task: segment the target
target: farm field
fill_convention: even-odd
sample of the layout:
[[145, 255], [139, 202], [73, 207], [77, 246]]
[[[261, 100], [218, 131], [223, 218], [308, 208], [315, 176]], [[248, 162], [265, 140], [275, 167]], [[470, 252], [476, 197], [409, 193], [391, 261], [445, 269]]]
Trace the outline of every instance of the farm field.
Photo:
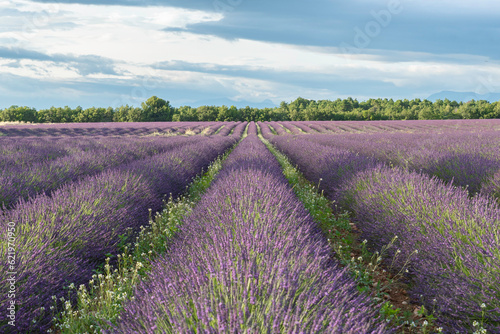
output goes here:
[[0, 214], [2, 267], [0, 293], [0, 332], [5, 333], [439, 333], [500, 333], [500, 120], [451, 120], [447, 121], [293, 122], [230, 122], [22, 124], [0, 126]]

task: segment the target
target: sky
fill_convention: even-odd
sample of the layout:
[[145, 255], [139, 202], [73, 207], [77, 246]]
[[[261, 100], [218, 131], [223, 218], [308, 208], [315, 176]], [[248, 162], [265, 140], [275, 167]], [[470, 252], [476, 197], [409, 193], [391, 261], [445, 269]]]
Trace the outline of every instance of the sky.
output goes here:
[[353, 97], [361, 101], [371, 98], [423, 99], [439, 91], [472, 92], [482, 94], [500, 92], [500, 1], [496, 0], [272, 0], [151, 0], [99, 1], [95, 0], [33, 1], [0, 0], [0, 108], [16, 105], [44, 108], [52, 106], [115, 107], [128, 104], [138, 106], [149, 97], [155, 95], [169, 101], [173, 106], [211, 104], [248, 104], [252, 106], [275, 105], [301, 97], [315, 100]]

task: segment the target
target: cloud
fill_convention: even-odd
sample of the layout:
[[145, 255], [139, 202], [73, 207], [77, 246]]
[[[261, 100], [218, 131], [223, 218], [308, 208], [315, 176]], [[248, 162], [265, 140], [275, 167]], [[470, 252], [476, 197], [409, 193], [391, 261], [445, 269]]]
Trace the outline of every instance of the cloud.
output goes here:
[[[43, 78], [34, 78], [7, 73], [0, 73], [0, 108], [5, 108], [11, 105], [28, 105], [40, 108], [47, 108], [54, 105], [59, 106], [68, 105], [74, 107], [109, 106], [116, 107], [127, 104], [138, 106], [150, 96], [155, 95], [170, 100], [172, 104], [176, 106], [192, 104], [199, 100], [205, 100], [222, 99], [228, 96], [234, 100], [241, 100], [244, 95], [251, 101], [259, 102], [266, 99], [274, 88], [267, 84], [253, 80], [238, 80], [238, 82], [219, 77], [195, 76], [187, 76], [182, 80], [171, 80], [167, 77], [137, 77], [119, 80], [111, 79], [90, 79], [83, 81], [77, 78], [63, 81], [48, 81]], [[252, 94], [246, 94], [248, 89]]]
[[[289, 87], [293, 86], [297, 90], [325, 90], [333, 94], [358, 97], [359, 87], [363, 86], [363, 96], [378, 97], [424, 97], [437, 90], [441, 87], [449, 87], [456, 90], [467, 90], [467, 86], [476, 88], [482, 85], [484, 81], [490, 82], [496, 75], [500, 76], [500, 66], [484, 64], [480, 66], [473, 64], [449, 64], [443, 61], [421, 61], [393, 62], [374, 60], [359, 60], [354, 62], [330, 66], [323, 65], [316, 69], [312, 68], [294, 69], [259, 66], [246, 66], [203, 63], [193, 63], [177, 60], [157, 64], [157, 68], [172, 71], [184, 71], [217, 75], [234, 78], [237, 82], [238, 78], [250, 78], [278, 85], [285, 82]], [[422, 93], [418, 93], [419, 87], [426, 87]], [[313, 96], [309, 98], [317, 98]]]
[[[269, 99], [276, 103], [301, 96], [316, 99], [354, 96], [360, 99], [374, 97], [423, 98], [437, 91], [448, 90], [474, 91], [496, 86], [500, 65], [498, 49], [500, 33], [494, 13], [500, 3], [483, 0], [450, 2], [400, 0], [400, 8], [391, 8], [388, 0], [317, 0], [313, 2], [295, 0], [283, 1], [246, 0], [86, 1], [0, 1], [0, 76], [8, 81], [0, 82], [1, 101], [26, 100], [47, 102], [49, 97], [53, 99], [50, 105], [70, 103], [112, 105], [117, 101], [136, 105], [153, 95], [165, 97], [177, 105], [211, 98], [247, 100], [256, 102]], [[29, 94], [23, 94], [22, 89], [31, 89]]]
[[[185, 21], [185, 26], [171, 25], [161, 27], [167, 31], [187, 31], [197, 34], [221, 37], [230, 40], [245, 39], [304, 46], [338, 47], [344, 43], [354, 45], [359, 38], [359, 32], [371, 34], [368, 38], [367, 49], [420, 52], [441, 54], [454, 53], [463, 53], [486, 56], [497, 60], [499, 56], [497, 46], [500, 42], [496, 13], [500, 10], [499, 1], [481, 0], [472, 2], [468, 1], [453, 1], [371, 0], [334, 1], [328, 0], [317, 0], [313, 2], [306, 2], [299, 0], [278, 0], [274, 1], [260, 0], [204, 0], [190, 1], [176, 0], [138, 1], [63, 1], [58, 3], [67, 4], [90, 4], [105, 7], [131, 6], [137, 8], [153, 6], [171, 8], [195, 9], [207, 13], [224, 15], [221, 19], [196, 22]], [[50, 1], [38, 1], [46, 4]]]
[[119, 75], [115, 68], [115, 61], [102, 57], [91, 55], [84, 55], [80, 56], [57, 54], [50, 55], [36, 51], [19, 48], [0, 47], [0, 58], [15, 60], [16, 67], [22, 67], [20, 60], [27, 60], [55, 63], [71, 68], [78, 72], [80, 75], [84, 76], [92, 74], [100, 74]]
[[54, 59], [50, 56], [39, 52], [17, 48], [13, 48], [3, 47], [0, 46], [0, 58], [11, 59], [27, 59], [47, 61], [48, 60], [52, 60]]

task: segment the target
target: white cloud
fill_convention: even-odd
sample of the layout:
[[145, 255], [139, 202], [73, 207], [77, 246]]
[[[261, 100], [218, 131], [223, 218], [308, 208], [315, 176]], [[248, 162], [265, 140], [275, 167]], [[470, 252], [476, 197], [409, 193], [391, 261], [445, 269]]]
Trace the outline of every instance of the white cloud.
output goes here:
[[9, 26], [9, 31], [0, 32], [0, 38], [16, 38], [16, 46], [22, 46], [42, 52], [53, 53], [95, 54], [120, 59], [141, 59], [141, 51], [144, 59], [148, 62], [148, 54], [155, 53], [155, 48], [158, 43], [170, 42], [161, 28], [183, 28], [187, 25], [223, 19], [222, 14], [199, 11], [165, 7], [144, 7], [106, 6], [71, 4], [56, 4], [52, 5], [26, 1], [12, 1], [12, 4], [0, 3], [0, 9], [15, 9], [21, 12], [17, 15], [9, 14], [3, 20], [2, 26]]
[[[331, 77], [331, 83], [374, 81], [388, 84], [407, 92], [431, 93], [442, 90], [472, 91], [485, 88], [485, 80], [495, 87], [495, 78], [500, 77], [500, 64], [484, 56], [459, 55], [455, 54], [437, 55], [429, 53], [363, 49], [364, 54], [345, 57], [337, 48], [303, 47], [242, 39], [232, 41], [214, 36], [200, 35], [186, 32], [164, 31], [165, 28], [184, 28], [197, 23], [220, 21], [225, 17], [220, 13], [165, 7], [139, 7], [69, 4], [46, 4], [29, 1], [0, 1], [0, 13], [5, 12], [0, 28], [0, 40], [9, 46], [15, 46], [49, 55], [70, 55], [76, 59], [80, 56], [91, 55], [108, 59], [115, 71], [107, 73], [91, 71], [86, 75], [73, 63], [24, 59], [13, 61], [0, 59], [0, 74], [59, 82], [62, 90], [66, 82], [89, 83], [113, 80], [125, 87], [124, 94], [128, 94], [136, 103], [145, 98], [158, 87], [177, 87], [206, 92], [218, 92], [234, 99], [256, 101], [270, 99], [276, 103], [301, 96], [318, 99], [354, 96], [361, 98], [369, 95], [366, 90], [344, 95], [330, 88], [311, 88], [299, 84], [259, 77], [259, 73], [275, 73], [278, 78], [289, 72], [313, 80], [315, 76]], [[256, 73], [253, 77], [233, 76], [221, 72], [207, 73], [155, 69], [155, 64], [166, 61], [182, 61], [188, 63], [238, 67]], [[452, 1], [436, 2], [400, 0], [423, 9], [441, 8]], [[479, 10], [493, 2], [478, 0], [474, 10]], [[453, 1], [454, 6], [472, 8], [471, 2]], [[388, 1], [358, 0], [358, 2], [375, 2], [385, 7]], [[75, 94], [75, 88], [71, 88], [71, 94]]]

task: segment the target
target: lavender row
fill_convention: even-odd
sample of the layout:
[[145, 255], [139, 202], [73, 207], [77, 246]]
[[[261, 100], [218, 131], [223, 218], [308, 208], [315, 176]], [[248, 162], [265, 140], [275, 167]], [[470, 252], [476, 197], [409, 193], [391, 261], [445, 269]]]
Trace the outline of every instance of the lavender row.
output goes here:
[[[171, 137], [167, 138], [111, 138], [93, 139], [93, 146], [78, 147], [79, 140], [73, 142], [74, 146], [65, 150], [73, 150], [72, 154], [65, 155], [57, 159], [34, 163], [28, 166], [15, 165], [5, 169], [0, 177], [0, 204], [9, 207], [22, 198], [26, 199], [39, 193], [44, 193], [48, 194], [65, 183], [74, 181], [86, 175], [90, 175], [100, 172], [105, 169], [148, 157], [191, 143], [207, 139], [192, 137]], [[67, 141], [61, 141], [60, 145], [68, 144]]]
[[324, 145], [349, 150], [353, 152], [373, 157], [384, 163], [401, 167], [413, 171], [421, 171], [432, 176], [436, 176], [445, 181], [452, 182], [458, 186], [467, 187], [471, 194], [478, 193], [484, 184], [488, 182], [500, 168], [500, 138], [497, 132], [487, 131], [480, 134], [468, 133], [424, 134], [388, 134], [326, 135], [311, 135], [303, 137], [309, 140]]
[[356, 215], [356, 220], [362, 231], [362, 238], [368, 239], [373, 249], [379, 250], [397, 236], [398, 253], [389, 251], [388, 256], [394, 258], [395, 271], [403, 269], [405, 260], [411, 257], [409, 278], [411, 287], [410, 293], [414, 300], [421, 302], [430, 310], [435, 310], [449, 331], [467, 332], [473, 328], [473, 322], [484, 323], [491, 333], [500, 333], [500, 284], [498, 280], [500, 272], [500, 207], [491, 198], [480, 196], [469, 198], [467, 191], [422, 174], [403, 170], [381, 167], [361, 172], [341, 187], [344, 200], [340, 203], [349, 207]]
[[377, 164], [376, 160], [334, 147], [328, 147], [299, 138], [270, 136], [271, 141], [296, 164], [308, 179], [317, 184], [333, 199], [344, 208], [350, 209], [354, 214], [363, 238], [367, 239], [373, 251], [380, 251], [383, 246], [389, 244], [394, 236], [398, 236], [399, 251], [388, 253], [389, 264], [395, 258], [393, 269], [397, 272], [403, 269], [405, 261], [410, 257], [410, 266], [407, 278], [410, 282], [410, 293], [415, 302], [423, 303], [427, 309], [435, 311], [447, 333], [468, 332], [476, 320], [494, 333], [499, 333], [500, 319], [500, 286], [497, 279], [500, 274], [500, 208], [492, 199], [479, 195], [470, 199], [467, 191], [423, 174]]
[[[223, 124], [224, 123], [218, 122], [215, 122], [207, 124], [207, 123], [204, 124], [205, 128], [200, 132], [206, 135], [212, 135], [216, 133], [220, 128]], [[211, 126], [208, 126], [209, 125]]]
[[[231, 154], [213, 184], [184, 223], [166, 255], [152, 263], [153, 272], [138, 287], [134, 295], [135, 299], [127, 304], [119, 322], [109, 332], [118, 333], [152, 333], [165, 332], [188, 333], [386, 333], [391, 332], [377, 321], [377, 311], [369, 302], [367, 297], [358, 293], [354, 282], [330, 257], [329, 245], [319, 229], [294, 194], [283, 175], [279, 164], [254, 134], [250, 134]], [[251, 123], [249, 133], [255, 130]]]
[[168, 132], [173, 133], [177, 132], [183, 134], [186, 130], [198, 127], [217, 129], [221, 126], [228, 123], [218, 122], [146, 122], [142, 123], [81, 123], [59, 124], [46, 124], [24, 125], [26, 124], [4, 126], [0, 127], [0, 135], [9, 136], [20, 136], [25, 137], [34, 136], [38, 137], [43, 136], [112, 136], [135, 135], [143, 135]]
[[294, 134], [304, 134], [333, 133], [337, 134], [348, 133], [385, 133], [404, 132], [408, 133], [412, 132], [423, 133], [464, 132], [473, 132], [498, 131], [500, 128], [500, 120], [496, 119], [486, 119], [482, 120], [432, 120], [418, 121], [414, 120], [402, 121], [306, 121], [264, 122], [263, 124], [277, 123], [282, 125]]
[[[16, 250], [15, 276], [16, 328], [7, 325], [6, 312], [0, 312], [0, 332], [37, 332], [47, 330], [51, 324], [51, 308], [56, 302], [50, 298], [55, 295], [60, 305], [60, 298], [67, 295], [62, 288], [70, 283], [82, 284], [88, 281], [96, 264], [102, 262], [106, 254], [116, 254], [122, 236], [129, 235], [148, 219], [148, 209], [157, 210], [161, 208], [163, 195], [178, 195], [196, 175], [220, 154], [234, 144], [237, 138], [229, 137], [208, 138], [208, 139], [139, 161], [67, 184], [53, 192], [51, 197], [40, 195], [27, 201], [21, 201], [12, 210], [0, 212], [2, 235], [6, 235], [7, 222], [15, 222]], [[0, 294], [0, 308], [7, 310], [9, 285], [2, 284]], [[0, 277], [1, 282], [7, 282], [9, 268], [4, 260]], [[8, 246], [7, 240], [3, 239], [0, 245], [0, 255], [7, 259]]]
[[499, 171], [486, 181], [481, 190], [481, 193], [487, 196], [495, 197], [500, 203], [500, 171]]
[[5, 137], [0, 139], [0, 166], [5, 174], [7, 169], [17, 166], [21, 168], [25, 168], [36, 162], [47, 161], [53, 160], [70, 154], [76, 151], [83, 150], [87, 150], [95, 147], [96, 141], [89, 138], [77, 140], [70, 138], [58, 138], [54, 137], [38, 138], [13, 138]]
[[248, 124], [247, 131], [247, 135], [250, 136], [257, 136], [258, 134], [257, 126], [255, 122], [251, 122], [249, 123]]
[[299, 128], [293, 125], [292, 122], [280, 122], [280, 124], [292, 134], [297, 135], [304, 134], [304, 132]]
[[238, 122], [227, 122], [229, 123], [225, 123], [224, 127], [216, 134], [223, 136], [227, 136], [237, 129], [237, 131], [242, 133], [246, 125], [246, 123]]
[[[223, 123], [205, 122], [201, 123], [195, 123], [195, 127], [188, 126], [180, 127], [176, 129], [174, 129], [174, 133], [179, 134], [183, 134], [187, 135], [198, 134], [211, 135], [215, 133], [218, 129], [222, 127]], [[166, 131], [168, 132], [171, 130], [169, 129]]]
[[300, 170], [308, 180], [319, 186], [331, 200], [338, 201], [341, 194], [339, 191], [342, 184], [356, 175], [358, 172], [378, 166], [380, 164], [376, 159], [357, 154], [345, 149], [336, 148], [323, 145], [304, 139], [309, 136], [277, 136], [267, 135], [267, 139], [289, 158], [293, 164], [298, 166]]
[[[286, 135], [287, 133], [283, 126], [278, 122], [269, 122], [269, 124], [273, 129], [276, 133], [278, 135]], [[262, 130], [262, 126], [261, 126], [261, 130]], [[262, 123], [260, 123], [261, 125], [262, 125]], [[267, 126], [266, 128], [268, 128]]]
[[[267, 124], [260, 122], [257, 123], [260, 129], [261, 133], [264, 138], [268, 139], [274, 135], [269, 126], [267, 126]], [[274, 130], [274, 131], [278, 133], [278, 128], [282, 128], [281, 129], [279, 133], [282, 135], [286, 134], [285, 130], [282, 129], [284, 129], [281, 125], [274, 122], [274, 124], [269, 124]]]
[[246, 127], [253, 123], [244, 122], [240, 122], [233, 130], [231, 135], [240, 138], [244, 134]]
[[[68, 156], [76, 153], [80, 153], [101, 148], [105, 148], [121, 145], [127, 146], [127, 143], [132, 144], [134, 140], [141, 144], [140, 138], [126, 137], [119, 138], [113, 137], [83, 137], [73, 138], [69, 137], [17, 138], [5, 137], [0, 139], [0, 167], [3, 167], [3, 173], [8, 173], [10, 168], [28, 168], [32, 165], [38, 163], [48, 163], [59, 158]], [[155, 139], [149, 139], [154, 144]], [[143, 141], [147, 141], [148, 139], [143, 139]]]

